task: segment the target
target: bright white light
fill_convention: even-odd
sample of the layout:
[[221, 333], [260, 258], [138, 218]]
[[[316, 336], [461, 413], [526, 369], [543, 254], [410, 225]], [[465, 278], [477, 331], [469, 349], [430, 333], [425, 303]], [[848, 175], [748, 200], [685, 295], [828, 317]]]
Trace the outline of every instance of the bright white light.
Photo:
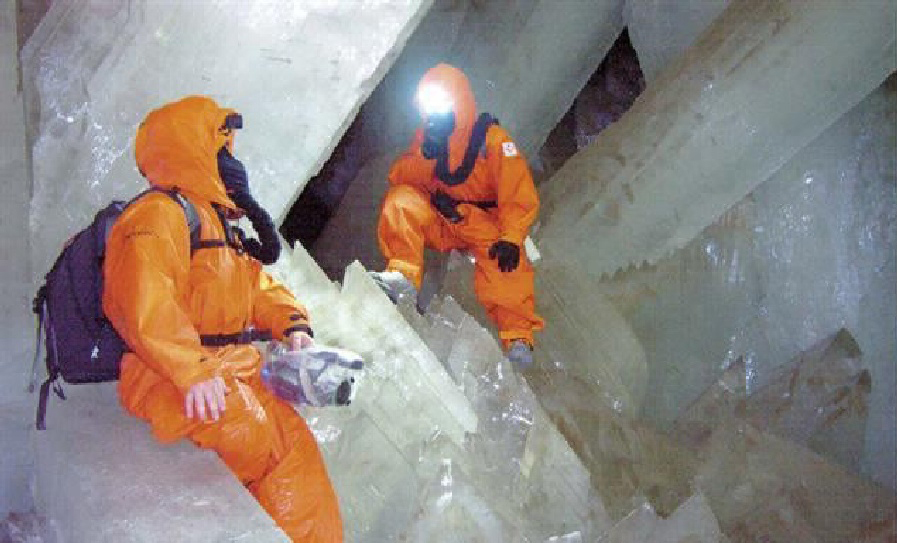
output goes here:
[[439, 85], [430, 84], [422, 87], [418, 92], [417, 101], [419, 106], [424, 114], [442, 114], [450, 112], [453, 106], [453, 102], [448, 92]]

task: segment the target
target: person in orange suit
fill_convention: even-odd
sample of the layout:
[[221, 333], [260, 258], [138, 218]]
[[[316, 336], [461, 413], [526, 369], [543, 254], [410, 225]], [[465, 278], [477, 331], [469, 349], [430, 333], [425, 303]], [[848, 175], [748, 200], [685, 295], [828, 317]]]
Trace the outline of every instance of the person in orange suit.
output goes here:
[[379, 246], [387, 262], [385, 271], [372, 273], [373, 277], [394, 301], [407, 295], [416, 296], [421, 285], [425, 246], [440, 251], [458, 249], [469, 251], [475, 259], [474, 287], [477, 297], [496, 326], [509, 359], [520, 369], [532, 365], [533, 332], [544, 328], [543, 319], [535, 313], [533, 268], [523, 248], [524, 239], [539, 210], [539, 199], [526, 161], [506, 131], [487, 112], [477, 116], [476, 103], [467, 77], [456, 67], [442, 63], [428, 70], [418, 85], [416, 100], [424, 123], [415, 133], [410, 146], [393, 164], [388, 176], [390, 186], [383, 200], [378, 225]]
[[[337, 543], [344, 539], [337, 499], [313, 434], [291, 405], [273, 395], [260, 380], [261, 354], [251, 343], [260, 329], [300, 350], [314, 343], [307, 311], [288, 290], [264, 271], [260, 259], [274, 261], [280, 248], [269, 216], [252, 199], [243, 165], [233, 157], [234, 129], [242, 127], [242, 116], [206, 97], [190, 96], [151, 111], [138, 128], [135, 145], [137, 166], [153, 188], [175, 189], [194, 206], [200, 222], [200, 242], [191, 250], [190, 230], [182, 206], [163, 192], [148, 192], [128, 206], [110, 230], [104, 265], [103, 311], [131, 349], [122, 359], [118, 392], [126, 411], [148, 422], [156, 439], [167, 444], [186, 437], [202, 448], [214, 450], [293, 541]], [[252, 220], [262, 242], [248, 243], [227, 221], [245, 214]]]

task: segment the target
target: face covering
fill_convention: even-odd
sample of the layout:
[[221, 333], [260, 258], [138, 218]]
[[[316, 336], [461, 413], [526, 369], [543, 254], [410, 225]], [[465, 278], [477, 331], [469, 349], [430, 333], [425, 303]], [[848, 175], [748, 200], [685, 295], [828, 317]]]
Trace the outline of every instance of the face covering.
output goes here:
[[444, 113], [432, 113], [427, 115], [424, 128], [424, 139], [421, 146], [421, 151], [425, 159], [433, 159], [448, 153], [448, 139], [455, 127], [455, 117], [453, 112], [449, 111]]
[[271, 216], [254, 200], [249, 190], [248, 176], [243, 164], [229, 153], [227, 147], [222, 147], [217, 154], [219, 173], [229, 197], [239, 208], [243, 210], [259, 237], [259, 241], [241, 235], [241, 241], [245, 250], [252, 256], [264, 264], [273, 264], [278, 258], [281, 250], [280, 241]]

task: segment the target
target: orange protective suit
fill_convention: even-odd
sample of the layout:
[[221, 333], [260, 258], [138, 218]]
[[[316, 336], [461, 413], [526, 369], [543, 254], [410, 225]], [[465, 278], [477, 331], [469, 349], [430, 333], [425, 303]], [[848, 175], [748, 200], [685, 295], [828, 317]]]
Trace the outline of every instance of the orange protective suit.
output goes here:
[[[463, 183], [450, 186], [435, 176], [435, 159], [425, 159], [420, 148], [424, 138], [423, 127], [417, 130], [408, 150], [395, 161], [388, 176], [390, 186], [382, 204], [378, 230], [379, 245], [387, 261], [387, 269], [400, 272], [412, 281], [419, 290], [421, 285], [425, 246], [441, 251], [455, 249], [468, 250], [475, 258], [474, 286], [477, 297], [495, 324], [505, 345], [512, 339], [523, 339], [533, 345], [533, 332], [544, 328], [543, 320], [534, 311], [534, 272], [523, 248], [523, 242], [539, 208], [538, 196], [526, 161], [503, 128], [494, 123], [486, 133], [486, 139], [469, 176]], [[439, 84], [454, 100], [455, 127], [449, 138], [449, 169], [454, 172], [462, 162], [477, 116], [475, 100], [467, 78], [458, 68], [445, 64], [437, 64], [422, 77], [418, 89], [429, 84]], [[460, 203], [457, 208], [463, 218], [460, 222], [452, 222], [444, 218], [430, 203], [430, 195], [439, 189], [456, 200], [472, 202], [495, 201], [496, 207], [484, 209], [469, 203]], [[520, 263], [512, 272], [501, 272], [497, 261], [487, 256], [491, 246], [497, 239], [512, 242], [520, 248]]]
[[[239, 333], [251, 326], [272, 331], [273, 337], [283, 337], [295, 329], [309, 329], [306, 311], [290, 292], [262, 270], [260, 263], [225, 242], [224, 222], [218, 214], [236, 210], [218, 175], [216, 153], [224, 144], [232, 145], [231, 131], [220, 128], [229, 112], [209, 98], [194, 96], [164, 106], [150, 113], [139, 127], [136, 140], [137, 166], [153, 187], [176, 188], [195, 206], [201, 222], [201, 238], [205, 244], [191, 255], [189, 228], [182, 208], [164, 193], [150, 193], [129, 206], [115, 223], [108, 238], [104, 274], [103, 310], [132, 350], [122, 359], [119, 392], [123, 407], [132, 414], [148, 421], [155, 436], [165, 444], [186, 437], [201, 447], [214, 450], [295, 542], [342, 542], [342, 526], [337, 500], [317, 444], [306, 424], [289, 404], [275, 397], [264, 387], [259, 374], [261, 356], [252, 344], [204, 347], [199, 335]], [[185, 417], [185, 393], [192, 385], [221, 375], [227, 386], [226, 409], [215, 422]]]

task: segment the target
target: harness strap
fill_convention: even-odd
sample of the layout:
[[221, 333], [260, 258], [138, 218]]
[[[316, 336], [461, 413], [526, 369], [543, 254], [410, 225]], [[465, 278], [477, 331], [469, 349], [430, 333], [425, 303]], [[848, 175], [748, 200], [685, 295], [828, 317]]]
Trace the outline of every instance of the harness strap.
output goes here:
[[441, 191], [437, 191], [431, 198], [431, 203], [438, 213], [453, 223], [461, 220], [462, 216], [457, 210], [458, 204], [467, 204], [475, 206], [485, 211], [497, 207], [497, 200], [491, 200], [480, 201], [470, 200], [458, 200]]
[[220, 347], [228, 345], [242, 345], [251, 343], [255, 341], [267, 341], [272, 339], [271, 331], [266, 330], [249, 329], [230, 334], [204, 334], [200, 336], [201, 344], [208, 347]]
[[[41, 386], [39, 392], [39, 402], [36, 417], [36, 429], [41, 430], [46, 430], [45, 417], [50, 388], [52, 386], [54, 391], [60, 399], [65, 400], [65, 395], [58, 381], [59, 374], [57, 362], [53, 364], [47, 364], [48, 376]], [[39, 311], [38, 326], [38, 346], [41, 327], [43, 329], [48, 341], [46, 357], [57, 357], [58, 350], [55, 333], [48, 311], [46, 303], [46, 283], [39, 291], [40, 301], [36, 300], [34, 310]], [[36, 381], [36, 368], [33, 367], [29, 392], [33, 389], [33, 385]]]
[[41, 350], [41, 335], [44, 329], [44, 316], [46, 309], [46, 304], [47, 288], [46, 283], [39, 288], [33, 303], [33, 310], [36, 315], [36, 333], [34, 355], [32, 363], [31, 375], [27, 389], [29, 393], [33, 392], [36, 384], [38, 363]]
[[468, 200], [456, 200], [456, 206], [459, 204], [466, 204], [473, 205], [483, 210], [493, 209], [497, 207], [497, 201], [495, 200], [478, 201]]
[[46, 430], [46, 425], [45, 420], [47, 404], [49, 393], [49, 388], [54, 381], [49, 378], [44, 381], [40, 388], [38, 408], [35, 421], [37, 430]]
[[196, 245], [195, 249], [198, 250], [202, 249], [219, 248], [224, 248], [229, 246], [225, 240], [200, 240]]

